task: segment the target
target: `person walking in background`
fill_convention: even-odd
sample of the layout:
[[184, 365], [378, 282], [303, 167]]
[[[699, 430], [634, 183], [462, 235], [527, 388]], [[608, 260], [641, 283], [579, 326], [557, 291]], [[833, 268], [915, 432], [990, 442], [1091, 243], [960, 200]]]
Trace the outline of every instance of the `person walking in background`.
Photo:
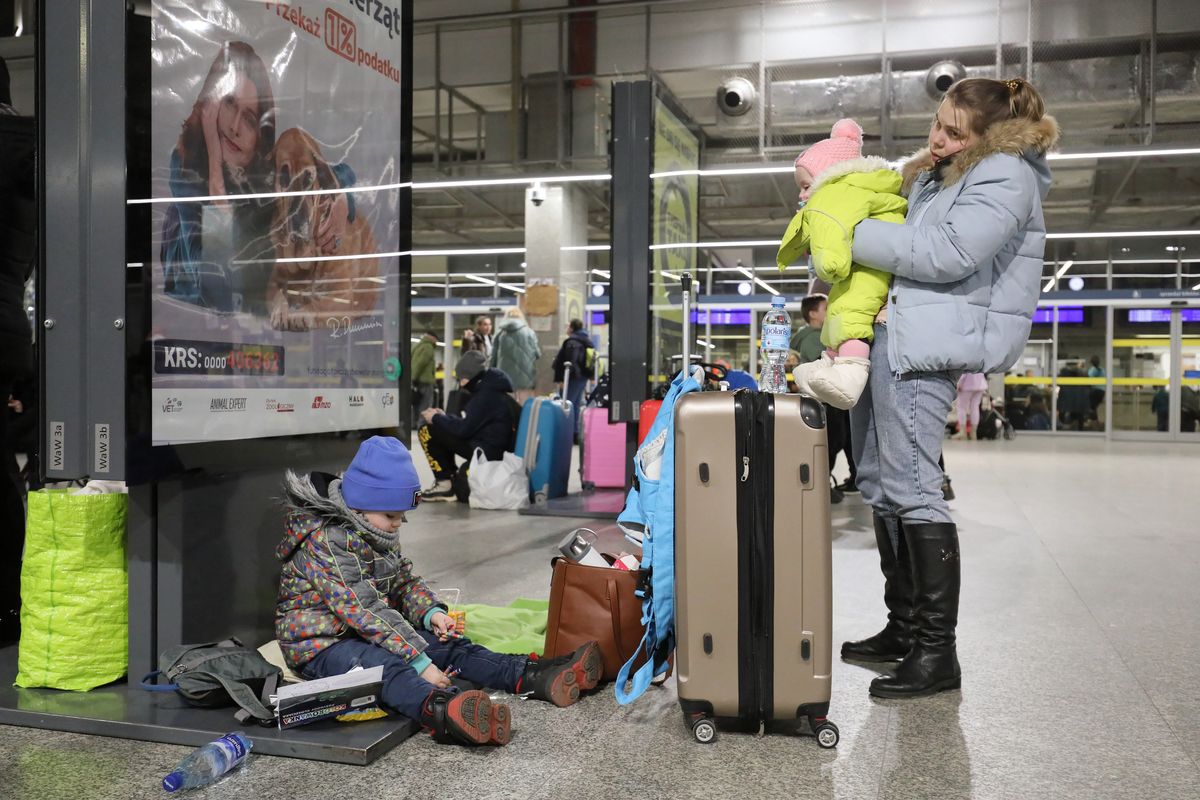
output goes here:
[[568, 385], [568, 399], [572, 406], [572, 430], [577, 441], [579, 436], [580, 410], [587, 380], [594, 377], [594, 345], [584, 328], [584, 323], [579, 319], [571, 319], [567, 331], [567, 335], [553, 363], [554, 378], [561, 392], [564, 382]]
[[980, 415], [980, 409], [983, 396], [987, 388], [987, 380], [985, 375], [981, 373], [962, 373], [957, 382], [957, 393], [956, 404], [958, 428], [954, 438], [963, 439], [976, 439]]
[[506, 312], [492, 342], [492, 366], [506, 373], [513, 384], [517, 401], [522, 404], [533, 395], [536, 381], [536, 363], [541, 354], [537, 335], [530, 329], [520, 308], [512, 305]]
[[873, 662], [900, 661], [894, 672], [875, 678], [869, 688], [873, 697], [912, 698], [962, 686], [956, 643], [961, 577], [958, 530], [942, 492], [945, 471], [939, 464], [947, 416], [956, 398], [956, 380], [961, 372], [1005, 372], [1019, 359], [1029, 337], [1043, 270], [1046, 228], [1041, 204], [1052, 182], [1045, 154], [1058, 142], [1059, 128], [1029, 81], [968, 78], [951, 85], [931, 122], [927, 149], [915, 155], [902, 167], [910, 204], [904, 226], [868, 219], [853, 228], [853, 261], [895, 275], [887, 308], [876, 323], [869, 387], [851, 413], [859, 484], [865, 503], [872, 507], [889, 621], [879, 634], [842, 645], [843, 659]]
[[427, 329], [412, 350], [410, 365], [413, 389], [414, 427], [418, 424], [421, 413], [433, 406], [436, 382], [436, 353], [437, 335], [432, 329]]
[[[841, 503], [846, 492], [858, 492], [856, 484], [857, 471], [851, 448], [849, 413], [824, 403], [827, 424], [829, 470], [832, 477], [839, 453], [844, 452], [850, 472], [849, 477], [841, 484], [831, 487], [831, 503]], [[822, 329], [827, 315], [827, 299], [825, 295], [815, 294], [804, 298], [801, 303], [800, 315], [806, 325], [794, 334], [790, 343], [791, 349], [799, 354], [801, 364], [819, 360], [825, 351], [821, 338]]]
[[[1105, 392], [1105, 388], [1098, 386], [1091, 386], [1089, 394], [1089, 399], [1091, 414], [1091, 418], [1099, 421], [1098, 407], [1104, 402]], [[1087, 373], [1088, 377], [1094, 379], [1098, 378], [1102, 379], [1106, 377], [1106, 373], [1100, 363], [1100, 357], [1097, 355], [1093, 355], [1090, 360], [1090, 366]]]

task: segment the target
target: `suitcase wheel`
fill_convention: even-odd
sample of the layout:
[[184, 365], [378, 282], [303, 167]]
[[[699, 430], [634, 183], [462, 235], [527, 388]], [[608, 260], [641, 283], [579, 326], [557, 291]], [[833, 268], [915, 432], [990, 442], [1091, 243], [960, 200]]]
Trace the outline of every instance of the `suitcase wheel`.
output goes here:
[[831, 722], [825, 721], [815, 727], [814, 732], [816, 736], [819, 746], [825, 749], [831, 749], [837, 746], [840, 739], [840, 734], [839, 730], [835, 724]]
[[716, 726], [712, 719], [705, 717], [699, 717], [692, 723], [692, 732], [696, 741], [703, 744], [709, 744], [716, 740], [718, 734]]

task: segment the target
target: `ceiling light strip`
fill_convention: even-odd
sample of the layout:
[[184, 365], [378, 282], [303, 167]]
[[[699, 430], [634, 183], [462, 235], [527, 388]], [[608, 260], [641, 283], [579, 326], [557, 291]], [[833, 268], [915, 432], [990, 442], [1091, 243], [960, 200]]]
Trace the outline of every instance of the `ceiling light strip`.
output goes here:
[[1052, 233], [1045, 234], [1047, 239], [1088, 239], [1111, 238], [1136, 238], [1159, 237], [1181, 237], [1200, 236], [1200, 229], [1186, 230], [1136, 231], [1092, 231], [1086, 232]]
[[503, 178], [450, 180], [442, 181], [415, 181], [411, 184], [413, 191], [419, 191], [474, 187], [530, 185], [537, 183], [550, 184], [580, 182], [601, 182], [612, 181], [611, 173], [598, 174], [546, 176], [530, 176]]

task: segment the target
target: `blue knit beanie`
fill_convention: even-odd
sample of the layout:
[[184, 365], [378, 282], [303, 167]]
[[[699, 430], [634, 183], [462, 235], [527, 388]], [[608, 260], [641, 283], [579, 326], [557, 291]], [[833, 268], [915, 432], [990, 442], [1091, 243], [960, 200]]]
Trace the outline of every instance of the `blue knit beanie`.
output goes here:
[[342, 478], [341, 490], [343, 499], [350, 508], [361, 511], [407, 511], [416, 508], [420, 494], [419, 479], [407, 448], [395, 437], [376, 436], [364, 441]]

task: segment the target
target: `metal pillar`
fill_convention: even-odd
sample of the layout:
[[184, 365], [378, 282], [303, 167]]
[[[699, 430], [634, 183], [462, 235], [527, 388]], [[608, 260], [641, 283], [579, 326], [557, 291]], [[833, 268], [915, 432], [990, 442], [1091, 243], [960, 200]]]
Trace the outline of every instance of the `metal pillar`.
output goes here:
[[41, 236], [39, 279], [40, 357], [44, 476], [53, 480], [90, 477], [121, 480], [125, 479], [125, 115], [112, 112], [125, 106], [125, 9], [123, 4], [85, 0], [78, 4], [46, 4], [38, 28], [39, 183], [41, 230], [54, 230], [54, 236]]

